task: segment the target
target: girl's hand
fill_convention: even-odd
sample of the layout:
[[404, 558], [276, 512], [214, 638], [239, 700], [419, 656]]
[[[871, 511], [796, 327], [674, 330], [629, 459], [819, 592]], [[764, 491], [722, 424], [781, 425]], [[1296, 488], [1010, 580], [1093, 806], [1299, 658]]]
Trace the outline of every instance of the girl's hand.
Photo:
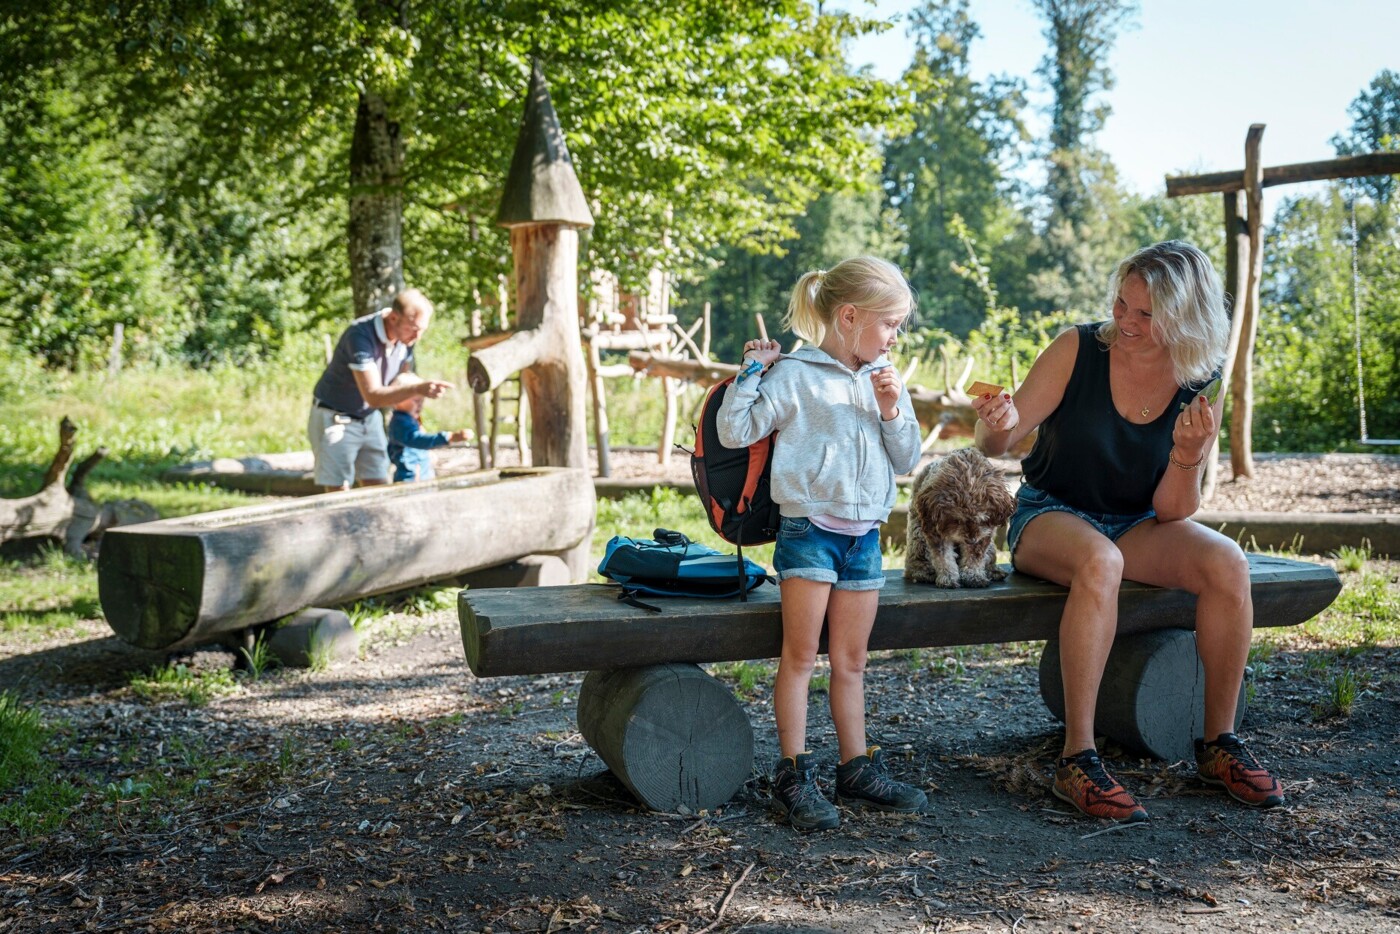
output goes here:
[[747, 360], [757, 360], [766, 367], [779, 359], [781, 352], [780, 343], [776, 340], [752, 340], [745, 343], [743, 357]]
[[1215, 414], [1211, 406], [1203, 396], [1197, 396], [1177, 417], [1173, 431], [1173, 442], [1179, 452], [1178, 456], [1189, 462], [1199, 461], [1217, 430]]
[[972, 404], [979, 418], [995, 431], [1008, 432], [1013, 430], [1019, 425], [1020, 415], [1010, 394], [1005, 392], [996, 394], [984, 394], [973, 399]]
[[870, 377], [882, 420], [890, 422], [898, 412], [898, 403], [903, 387], [902, 381], [895, 367], [891, 365], [871, 372]]

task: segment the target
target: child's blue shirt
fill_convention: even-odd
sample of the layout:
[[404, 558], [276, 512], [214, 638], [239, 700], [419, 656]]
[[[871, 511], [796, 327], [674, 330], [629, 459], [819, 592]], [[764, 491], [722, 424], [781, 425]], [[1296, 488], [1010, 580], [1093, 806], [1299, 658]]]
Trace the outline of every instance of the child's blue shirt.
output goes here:
[[405, 411], [393, 410], [388, 423], [388, 455], [394, 466], [393, 481], [398, 482], [433, 479], [434, 473], [428, 450], [449, 445], [449, 437], [447, 432], [424, 432], [418, 420]]

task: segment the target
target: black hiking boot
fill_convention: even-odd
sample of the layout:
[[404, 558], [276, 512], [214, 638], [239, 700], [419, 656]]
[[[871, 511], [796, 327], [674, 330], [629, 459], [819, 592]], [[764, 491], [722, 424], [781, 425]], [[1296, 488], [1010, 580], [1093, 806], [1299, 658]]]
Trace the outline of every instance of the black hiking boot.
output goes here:
[[816, 769], [810, 753], [803, 753], [793, 757], [784, 757], [778, 764], [773, 777], [773, 803], [785, 815], [794, 828], [805, 831], [837, 828], [840, 821], [836, 808], [824, 798], [816, 782]]
[[895, 780], [889, 775], [883, 751], [878, 747], [870, 747], [865, 755], [858, 756], [837, 767], [837, 800], [842, 803], [856, 804], [885, 811], [905, 813], [918, 812], [927, 806], [926, 794], [915, 786]]

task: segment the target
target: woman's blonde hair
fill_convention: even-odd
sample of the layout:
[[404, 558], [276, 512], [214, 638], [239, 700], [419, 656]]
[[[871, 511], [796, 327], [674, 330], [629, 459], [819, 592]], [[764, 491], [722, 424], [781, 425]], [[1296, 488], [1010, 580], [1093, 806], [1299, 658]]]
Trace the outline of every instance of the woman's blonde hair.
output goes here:
[[913, 313], [915, 305], [915, 294], [896, 265], [880, 258], [864, 256], [844, 260], [829, 270], [815, 270], [802, 275], [794, 288], [783, 323], [784, 327], [811, 344], [820, 345], [833, 321], [837, 309], [848, 303], [871, 315]]
[[[1195, 246], [1180, 240], [1170, 240], [1140, 249], [1119, 264], [1109, 283], [1110, 309], [1116, 303], [1125, 279], [1134, 272], [1142, 277], [1152, 302], [1152, 326], [1158, 340], [1167, 350], [1172, 361], [1176, 383], [1183, 387], [1204, 382], [1224, 363], [1230, 325], [1225, 309], [1221, 283], [1208, 257]], [[1098, 331], [1098, 341], [1111, 348], [1120, 335], [1117, 321], [1111, 320]]]

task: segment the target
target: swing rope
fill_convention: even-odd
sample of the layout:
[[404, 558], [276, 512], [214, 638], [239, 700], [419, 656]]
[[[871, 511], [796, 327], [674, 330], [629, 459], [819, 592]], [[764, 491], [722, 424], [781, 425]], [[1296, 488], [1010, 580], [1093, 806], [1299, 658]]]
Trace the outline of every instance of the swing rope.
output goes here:
[[1352, 296], [1359, 418], [1360, 443], [1368, 445], [1398, 445], [1400, 440], [1395, 439], [1371, 439], [1369, 435], [1365, 401], [1360, 290], [1361, 286], [1359, 271], [1359, 238], [1356, 211], [1356, 184], [1354, 179], [1348, 183], [1350, 216], [1350, 240], [1352, 283]]

